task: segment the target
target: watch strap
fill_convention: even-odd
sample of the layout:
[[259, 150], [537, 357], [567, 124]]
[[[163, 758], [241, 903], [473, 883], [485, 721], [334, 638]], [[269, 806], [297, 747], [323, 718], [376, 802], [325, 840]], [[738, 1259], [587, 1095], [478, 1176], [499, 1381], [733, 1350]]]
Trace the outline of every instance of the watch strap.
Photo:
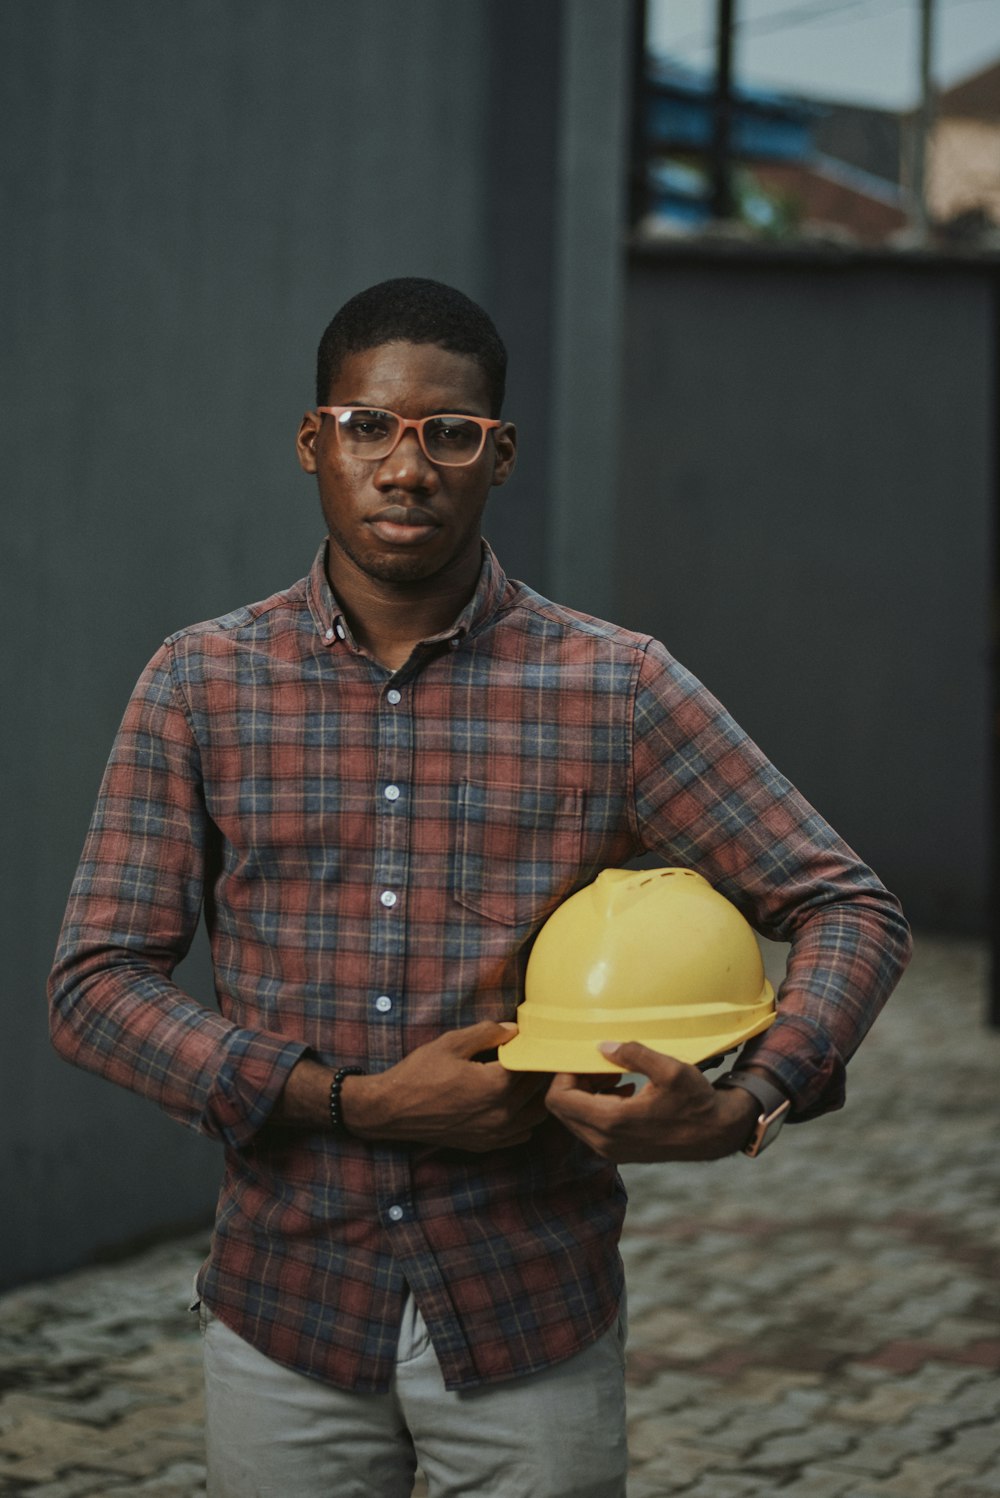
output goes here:
[[716, 1079], [713, 1085], [717, 1088], [727, 1088], [738, 1087], [750, 1093], [759, 1103], [764, 1114], [771, 1114], [787, 1100], [787, 1095], [771, 1082], [755, 1073], [735, 1069]]
[[758, 1116], [748, 1140], [742, 1147], [742, 1153], [753, 1159], [774, 1140], [790, 1110], [790, 1101], [782, 1091], [767, 1080], [749, 1072], [735, 1070], [716, 1080], [713, 1086], [720, 1089], [739, 1088], [750, 1093], [762, 1110]]

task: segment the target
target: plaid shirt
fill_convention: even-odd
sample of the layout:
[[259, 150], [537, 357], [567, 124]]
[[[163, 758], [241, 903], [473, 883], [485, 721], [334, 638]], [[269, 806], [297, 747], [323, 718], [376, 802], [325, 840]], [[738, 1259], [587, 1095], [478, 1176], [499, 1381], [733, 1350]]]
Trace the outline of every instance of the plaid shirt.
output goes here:
[[[896, 902], [701, 686], [655, 641], [555, 605], [505, 576], [488, 547], [477, 591], [451, 629], [423, 642], [394, 674], [359, 649], [326, 580], [322, 550], [307, 579], [267, 600], [170, 637], [141, 676], [116, 740], [67, 911], [51, 983], [54, 1044], [65, 1057], [151, 1098], [175, 1118], [225, 1143], [226, 1165], [211, 1255], [201, 1274], [201, 1293], [213, 1312], [267, 1356], [339, 1387], [382, 1392], [389, 1384], [405, 1286], [416, 1294], [449, 1387], [467, 1387], [529, 1373], [577, 1353], [613, 1321], [623, 1278], [616, 1245], [626, 1202], [617, 1172], [551, 1119], [525, 1145], [482, 1155], [392, 1144], [373, 1145], [268, 1123], [288, 1072], [303, 1055], [379, 1072], [447, 1028], [514, 1016], [532, 938], [554, 906], [605, 869], [652, 850], [667, 864], [695, 866], [767, 936], [793, 943], [777, 1021], [753, 1049], [802, 1119], [841, 1105], [844, 1067], [906, 962], [908, 935]], [[208, 1009], [171, 982], [204, 907], [213, 952], [218, 1009]]]

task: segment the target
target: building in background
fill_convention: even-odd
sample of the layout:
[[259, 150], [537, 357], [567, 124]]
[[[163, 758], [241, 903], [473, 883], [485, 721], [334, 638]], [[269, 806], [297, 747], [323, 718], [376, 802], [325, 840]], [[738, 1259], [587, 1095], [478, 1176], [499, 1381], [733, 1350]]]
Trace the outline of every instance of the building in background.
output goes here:
[[[734, 211], [726, 231], [777, 239], [811, 238], [850, 245], [906, 247], [912, 240], [913, 205], [910, 184], [910, 165], [919, 117], [915, 112], [884, 110], [833, 99], [806, 98], [737, 84], [732, 91], [729, 139]], [[714, 76], [663, 56], [647, 58], [643, 107], [646, 188], [642, 232], [653, 235], [699, 233], [713, 226], [711, 157], [716, 104]], [[1000, 246], [1000, 61], [942, 93], [937, 100], [928, 145], [927, 203], [932, 236], [951, 244]]]
[[931, 220], [956, 241], [985, 242], [1000, 248], [1000, 60], [943, 92], [938, 98], [929, 145], [927, 193]]

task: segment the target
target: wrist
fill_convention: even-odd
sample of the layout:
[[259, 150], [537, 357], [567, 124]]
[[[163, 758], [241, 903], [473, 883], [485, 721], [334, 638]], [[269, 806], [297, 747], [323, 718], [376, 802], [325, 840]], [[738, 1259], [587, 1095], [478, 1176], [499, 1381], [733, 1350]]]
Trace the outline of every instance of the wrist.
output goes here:
[[717, 1106], [719, 1111], [722, 1140], [726, 1154], [734, 1154], [741, 1150], [751, 1136], [760, 1112], [759, 1103], [746, 1091], [738, 1087], [716, 1088]]
[[717, 1095], [726, 1096], [736, 1095], [749, 1100], [751, 1111], [751, 1123], [744, 1138], [734, 1147], [750, 1157], [756, 1157], [777, 1135], [790, 1109], [790, 1101], [782, 1090], [774, 1084], [768, 1076], [759, 1071], [737, 1066], [734, 1070], [719, 1078], [713, 1084]]
[[352, 1074], [344, 1077], [340, 1091], [340, 1116], [346, 1132], [359, 1138], [377, 1137], [377, 1132], [382, 1119], [382, 1111], [379, 1095], [382, 1081], [378, 1075], [365, 1074], [357, 1075]]

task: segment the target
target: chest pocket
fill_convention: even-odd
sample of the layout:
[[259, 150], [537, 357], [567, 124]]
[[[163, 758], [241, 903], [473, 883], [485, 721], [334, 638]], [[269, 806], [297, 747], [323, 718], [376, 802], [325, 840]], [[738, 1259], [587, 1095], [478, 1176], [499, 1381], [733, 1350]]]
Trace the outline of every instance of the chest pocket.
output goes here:
[[458, 836], [454, 855], [453, 890], [457, 902], [495, 921], [511, 925], [526, 924], [544, 917], [575, 888], [579, 878], [583, 833], [584, 791], [577, 789], [521, 787], [465, 781], [459, 787]]

